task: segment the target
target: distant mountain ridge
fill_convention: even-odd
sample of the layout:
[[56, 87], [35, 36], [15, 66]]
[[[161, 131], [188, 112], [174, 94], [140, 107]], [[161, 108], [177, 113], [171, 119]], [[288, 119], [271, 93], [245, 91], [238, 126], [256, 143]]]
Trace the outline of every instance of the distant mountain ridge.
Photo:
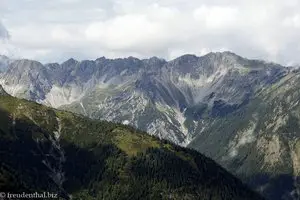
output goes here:
[[[298, 70], [273, 63], [257, 60], [250, 60], [237, 55], [231, 52], [218, 52], [199, 57], [192, 55], [184, 55], [170, 61], [166, 61], [155, 57], [141, 60], [133, 57], [121, 59], [107, 59], [102, 57], [93, 61], [78, 61], [71, 59], [61, 64], [49, 64], [43, 65], [39, 62], [27, 60], [20, 60], [9, 63], [6, 71], [0, 73], [0, 83], [7, 92], [14, 96], [31, 100], [53, 107], [78, 113], [96, 119], [101, 119], [131, 125], [158, 137], [166, 139], [178, 144], [196, 149], [219, 162], [223, 166], [266, 195], [270, 199], [299, 198], [300, 190], [298, 181], [300, 161], [300, 153], [298, 149], [300, 116], [298, 114], [300, 94], [298, 92], [300, 74]], [[280, 186], [283, 181], [285, 187]]]
[[[128, 123], [160, 137], [169, 139], [178, 144], [188, 144], [194, 134], [183, 122], [186, 118], [183, 110], [187, 110], [201, 102], [225, 101], [229, 106], [241, 104], [249, 98], [254, 91], [258, 89], [259, 84], [266, 85], [277, 80], [288, 71], [279, 65], [269, 64], [259, 61], [249, 61], [229, 52], [222, 53], [211, 53], [201, 57], [187, 54], [169, 62], [155, 57], [142, 60], [132, 57], [124, 59], [107, 59], [103, 57], [92, 61], [86, 61], [78, 62], [72, 58], [61, 64], [49, 64], [43, 65], [39, 62], [27, 60], [18, 60], [10, 63], [8, 70], [0, 75], [0, 82], [11, 95], [32, 100], [57, 108], [62, 106], [93, 118], [97, 118]], [[145, 124], [140, 120], [143, 110], [153, 108], [157, 116], [162, 114], [166, 125], [152, 120]], [[173, 113], [166, 114], [159, 110], [160, 105], [170, 106]], [[124, 104], [125, 108], [111, 108], [119, 105], [119, 100], [128, 101], [129, 105]], [[126, 113], [127, 108], [131, 105], [137, 108], [134, 113]], [[162, 134], [166, 129], [174, 132], [167, 135]], [[110, 112], [118, 109], [121, 113], [116, 115]], [[229, 90], [230, 84], [236, 87]], [[233, 90], [240, 90], [236, 94]], [[261, 77], [256, 77], [255, 72]]]

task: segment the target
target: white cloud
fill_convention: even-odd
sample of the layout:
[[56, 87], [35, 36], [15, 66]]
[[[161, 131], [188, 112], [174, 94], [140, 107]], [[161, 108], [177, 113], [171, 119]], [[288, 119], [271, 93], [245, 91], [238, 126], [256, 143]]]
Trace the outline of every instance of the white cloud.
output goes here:
[[1, 22], [0, 20], [0, 40], [4, 40], [9, 38], [9, 34], [7, 30]]
[[10, 35], [8, 31], [2, 23], [0, 20], [0, 56], [1, 54], [8, 55], [13, 55], [11, 54], [11, 50], [12, 48], [10, 44], [9, 46], [8, 40], [10, 39]]
[[233, 7], [229, 7], [223, 6], [224, 7], [218, 6], [213, 6], [209, 7], [205, 5], [201, 6], [201, 7], [194, 10], [194, 17], [200, 22], [204, 22], [207, 28], [216, 29], [227, 28], [231, 26], [236, 24], [238, 19], [238, 9]]
[[163, 25], [162, 24], [151, 21], [145, 15], [139, 14], [141, 15], [129, 15], [119, 16], [113, 19], [107, 21], [96, 23], [90, 24], [86, 30], [86, 35], [87, 39], [94, 42], [98, 42], [104, 45], [108, 48], [114, 50], [122, 50], [124, 49], [129, 50], [132, 48], [137, 49], [141, 46], [147, 46], [152, 49], [160, 45], [155, 43], [164, 39], [164, 35], [161, 34], [165, 32]]
[[284, 19], [283, 24], [288, 27], [296, 28], [300, 28], [300, 14], [295, 14], [295, 15], [287, 17]]
[[[267, 59], [285, 64], [290, 63], [300, 63], [300, 15], [300, 3], [296, 0], [266, 0], [262, 2], [258, 0], [249, 1], [245, 0], [193, 0], [189, 1], [177, 0], [130, 0], [126, 1], [114, 0], [99, 1], [95, 0], [86, 1], [80, 0], [61, 0], [43, 1], [33, 0], [29, 1], [23, 0], [1, 0], [0, 7], [1, 17], [10, 31], [10, 45], [18, 49], [18, 56], [36, 59], [43, 61], [60, 61], [68, 57], [89, 58], [96, 58], [102, 56], [122, 57], [131, 55], [140, 57], [159, 56], [168, 59], [187, 53], [193, 53], [201, 55], [209, 51], [219, 51], [226, 49], [251, 58]], [[0, 24], [0, 38], [3, 34], [2, 28]]]

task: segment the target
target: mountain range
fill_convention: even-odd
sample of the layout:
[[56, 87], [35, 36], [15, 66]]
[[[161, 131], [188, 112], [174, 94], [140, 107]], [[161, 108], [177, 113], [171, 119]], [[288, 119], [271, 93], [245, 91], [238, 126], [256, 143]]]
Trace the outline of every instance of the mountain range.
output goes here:
[[70, 59], [61, 64], [56, 63], [44, 64], [30, 60], [13, 60], [3, 56], [0, 59], [0, 83], [8, 94], [16, 97], [34, 101], [54, 108], [73, 112], [93, 119], [110, 121], [132, 126], [159, 138], [168, 140], [176, 144], [194, 149], [213, 159], [253, 188], [261, 193], [268, 199], [299, 199], [300, 190], [298, 177], [300, 172], [299, 109], [299, 99], [300, 73], [298, 69], [258, 60], [250, 60], [229, 52], [221, 53], [210, 53], [204, 56], [184, 55], [173, 60], [168, 61], [155, 57], [143, 60], [132, 57], [121, 59], [109, 59], [102, 57], [95, 60], [78, 61]]

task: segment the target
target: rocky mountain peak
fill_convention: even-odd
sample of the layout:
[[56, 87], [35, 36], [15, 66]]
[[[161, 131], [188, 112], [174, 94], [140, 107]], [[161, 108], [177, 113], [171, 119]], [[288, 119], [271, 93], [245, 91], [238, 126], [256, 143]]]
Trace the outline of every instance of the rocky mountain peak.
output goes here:
[[200, 58], [195, 55], [191, 54], [186, 54], [184, 55], [183, 55], [173, 60], [175, 62], [185, 62], [194, 61], [199, 59]]
[[241, 57], [236, 54], [230, 51], [224, 51], [222, 52], [211, 52], [203, 56], [218, 57]]
[[142, 59], [143, 63], [147, 65], [147, 69], [158, 69], [162, 67], [163, 65], [167, 63], [167, 61], [163, 59], [156, 57], [152, 57], [148, 59], [143, 59], [143, 61]]
[[73, 58], [71, 58], [66, 61], [61, 64], [64, 65], [68, 66], [77, 64], [79, 61], [78, 61]]
[[0, 55], [0, 60], [4, 60], [4, 59], [8, 60], [9, 58], [8, 57], [4, 55]]
[[102, 56], [103, 57], [100, 57], [95, 60], [96, 62], [100, 62], [106, 60], [106, 57]]
[[35, 70], [43, 68], [43, 64], [39, 62], [34, 60], [24, 59], [19, 59], [21, 60], [17, 60], [11, 63], [13, 68], [23, 68], [19, 70], [32, 70], [37, 69]]
[[139, 61], [139, 59], [135, 57], [131, 56], [130, 56], [126, 59], [131, 60]]
[[54, 68], [58, 68], [60, 65], [57, 63], [47, 63], [46, 65], [45, 63], [45, 67], [46, 67], [50, 69]]
[[242, 64], [245, 60], [245, 59], [229, 51], [226, 51], [222, 52], [212, 52], [205, 55], [199, 58], [202, 60], [207, 60], [211, 62], [223, 64], [228, 65]]

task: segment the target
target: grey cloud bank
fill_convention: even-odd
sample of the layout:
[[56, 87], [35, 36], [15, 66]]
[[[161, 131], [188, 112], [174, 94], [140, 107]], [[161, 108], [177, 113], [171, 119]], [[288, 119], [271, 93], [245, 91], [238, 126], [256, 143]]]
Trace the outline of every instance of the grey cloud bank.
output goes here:
[[0, 20], [0, 39], [3, 40], [8, 39], [9, 38], [9, 34], [5, 27], [4, 26], [1, 22]]
[[[155, 56], [171, 59], [186, 53], [201, 55], [211, 51], [218, 51], [229, 50], [246, 57], [252, 58], [263, 59], [287, 65], [300, 63], [300, 13], [300, 3], [296, 0], [288, 0], [284, 1], [274, 0], [261, 1], [257, 0], [249, 1], [223, 0], [203, 1], [193, 0], [189, 1], [177, 0], [130, 0], [126, 1], [114, 0], [99, 1], [67, 0], [40, 1], [35, 0], [2, 0], [0, 4], [1, 16], [11, 36], [8, 48], [14, 49], [14, 56], [35, 59], [45, 62], [62, 61], [71, 56], [80, 59], [94, 59], [101, 56], [112, 57], [120, 57], [135, 56], [141, 58]], [[0, 36], [5, 37], [4, 27], [0, 24]]]

